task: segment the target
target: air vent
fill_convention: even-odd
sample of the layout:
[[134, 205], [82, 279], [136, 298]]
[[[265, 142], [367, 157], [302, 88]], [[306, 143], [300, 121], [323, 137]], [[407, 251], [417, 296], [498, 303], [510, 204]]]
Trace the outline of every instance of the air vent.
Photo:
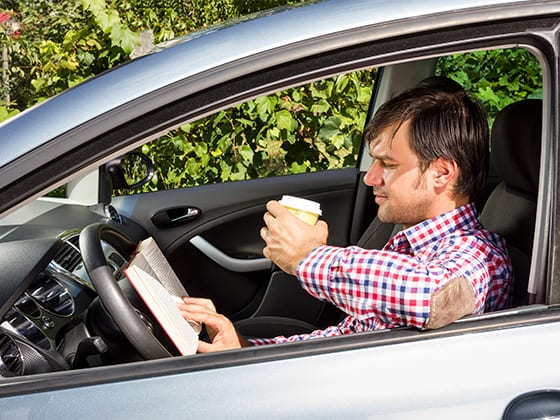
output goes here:
[[21, 376], [23, 373], [24, 368], [23, 363], [23, 357], [19, 348], [12, 338], [6, 335], [0, 335], [0, 375], [4, 377]]
[[54, 260], [57, 264], [65, 269], [70, 272], [73, 272], [76, 268], [82, 261], [82, 258], [79, 249], [79, 235], [75, 235], [64, 239], [65, 244], [55, 257]]

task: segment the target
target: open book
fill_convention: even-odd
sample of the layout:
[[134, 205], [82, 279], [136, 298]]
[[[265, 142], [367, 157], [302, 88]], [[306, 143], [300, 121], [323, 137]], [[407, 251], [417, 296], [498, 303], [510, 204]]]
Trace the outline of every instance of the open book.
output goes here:
[[195, 354], [197, 348], [200, 325], [195, 322], [188, 322], [182, 316], [176, 304], [182, 301], [180, 297], [188, 295], [185, 289], [155, 241], [151, 237], [140, 242], [137, 248], [124, 272], [128, 279], [179, 351], [182, 355]]

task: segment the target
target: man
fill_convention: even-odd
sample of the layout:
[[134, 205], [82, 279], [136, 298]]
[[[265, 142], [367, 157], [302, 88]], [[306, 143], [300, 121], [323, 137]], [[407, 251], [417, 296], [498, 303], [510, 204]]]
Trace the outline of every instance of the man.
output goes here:
[[212, 303], [206, 299], [186, 298], [180, 308], [186, 318], [205, 323], [212, 343], [200, 342], [199, 352], [215, 351], [244, 346], [284, 342], [405, 326], [427, 329], [438, 328], [466, 315], [501, 309], [508, 304], [511, 267], [503, 239], [484, 230], [477, 219], [474, 201], [484, 186], [488, 161], [488, 129], [485, 114], [481, 106], [462, 91], [450, 90], [443, 87], [420, 85], [414, 89], [400, 94], [383, 105], [366, 128], [364, 135], [374, 161], [363, 181], [373, 188], [379, 219], [384, 222], [403, 225], [403, 230], [394, 236], [382, 250], [367, 250], [356, 247], [343, 248], [327, 246], [328, 226], [323, 220], [313, 227], [299, 220], [275, 200], [268, 203], [261, 235], [266, 243], [263, 254], [288, 273], [296, 275], [303, 288], [313, 296], [329, 301], [349, 315], [338, 325], [304, 335], [248, 340], [240, 336], [227, 318], [217, 313]]

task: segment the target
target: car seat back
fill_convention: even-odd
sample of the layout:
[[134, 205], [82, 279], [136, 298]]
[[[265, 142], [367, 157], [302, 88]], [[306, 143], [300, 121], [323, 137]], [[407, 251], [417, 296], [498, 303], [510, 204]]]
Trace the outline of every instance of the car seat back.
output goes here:
[[491, 147], [493, 163], [502, 181], [497, 185], [488, 198], [480, 215], [480, 220], [485, 228], [500, 235], [505, 238], [513, 267], [512, 300], [513, 307], [529, 304], [529, 295], [527, 291], [535, 225], [538, 189], [542, 124], [542, 100], [528, 99], [508, 105], [499, 112], [492, 127], [491, 136]]

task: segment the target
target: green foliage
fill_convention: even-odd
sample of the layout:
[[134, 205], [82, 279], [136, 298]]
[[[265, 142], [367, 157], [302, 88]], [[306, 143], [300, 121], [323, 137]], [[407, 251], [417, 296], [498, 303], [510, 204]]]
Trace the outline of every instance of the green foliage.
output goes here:
[[116, 11], [108, 8], [104, 0], [84, 0], [80, 1], [68, 0], [51, 1], [47, 0], [28, 0], [15, 3], [13, 12], [23, 28], [20, 38], [8, 40], [7, 44], [10, 58], [9, 74], [10, 84], [2, 89], [9, 88], [11, 101], [0, 109], [0, 116], [9, 114], [16, 110], [22, 110], [38, 102], [63, 91], [127, 59], [134, 46], [138, 43], [139, 35], [129, 30], [121, 21]]
[[492, 50], [453, 55], [441, 58], [438, 62], [437, 73], [452, 78], [463, 86], [466, 90], [471, 92], [478, 97], [487, 110], [490, 122], [492, 122], [496, 113], [508, 104], [527, 98], [542, 98], [542, 72], [538, 60], [528, 51], [521, 49], [507, 49], [505, 50]]
[[10, 108], [5, 106], [0, 106], [0, 122], [6, 120], [19, 113], [19, 110]]
[[[148, 29], [153, 31], [156, 44], [194, 30], [248, 13], [286, 4], [302, 3], [294, 0], [272, 0], [253, 2], [230, 0], [115, 0], [31, 0], [22, 1], [5, 0], [0, 7], [0, 11], [10, 12], [21, 25], [21, 35], [16, 39], [3, 35], [0, 26], [0, 46], [8, 47], [9, 63], [8, 77], [9, 83], [0, 85], [0, 121], [8, 118], [32, 105], [67, 89], [128, 59], [131, 52], [139, 43], [139, 32]], [[1, 102], [7, 96], [11, 97], [9, 103]]]
[[185, 125], [152, 143], [143, 146], [142, 151], [152, 158], [158, 171], [151, 185], [145, 186], [143, 191], [175, 188], [187, 186], [306, 172], [344, 167], [355, 166], [374, 79], [371, 71], [360, 71], [313, 83], [255, 99], [197, 121]]
[[119, 0], [112, 3], [128, 26], [138, 31], [150, 29], [153, 33], [155, 44], [167, 41], [185, 33], [236, 18], [275, 7], [293, 4], [302, 3], [302, 0], [264, 0], [256, 1], [234, 0]]
[[108, 36], [111, 42], [111, 48], [117, 47], [122, 49], [125, 54], [129, 55], [140, 42], [139, 34], [130, 30], [122, 23], [116, 10], [106, 8], [105, 0], [81, 0], [84, 10], [91, 12], [98, 27], [102, 30], [104, 34]]

